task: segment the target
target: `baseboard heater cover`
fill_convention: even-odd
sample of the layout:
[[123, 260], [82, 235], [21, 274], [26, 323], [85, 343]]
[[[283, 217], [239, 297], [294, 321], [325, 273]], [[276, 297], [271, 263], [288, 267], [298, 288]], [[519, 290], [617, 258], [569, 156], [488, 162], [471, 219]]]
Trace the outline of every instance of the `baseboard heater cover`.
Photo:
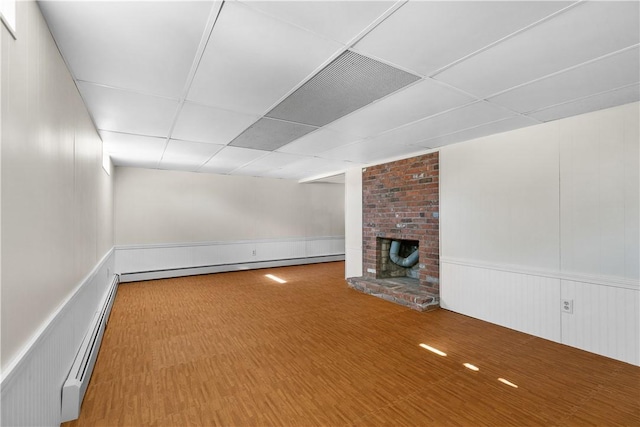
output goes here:
[[131, 282], [188, 276], [237, 271], [241, 271], [257, 269], [299, 265], [328, 262], [341, 261], [345, 261], [345, 254], [340, 254], [326, 255], [298, 258], [291, 258], [285, 259], [250, 262], [233, 264], [225, 264], [187, 267], [157, 270], [124, 272], [120, 272], [120, 282]]
[[115, 297], [119, 281], [119, 275], [114, 275], [113, 279], [93, 318], [89, 329], [83, 340], [75, 359], [70, 372], [63, 386], [62, 393], [61, 422], [65, 422], [77, 419], [79, 416], [82, 403], [96, 360], [106, 326]]

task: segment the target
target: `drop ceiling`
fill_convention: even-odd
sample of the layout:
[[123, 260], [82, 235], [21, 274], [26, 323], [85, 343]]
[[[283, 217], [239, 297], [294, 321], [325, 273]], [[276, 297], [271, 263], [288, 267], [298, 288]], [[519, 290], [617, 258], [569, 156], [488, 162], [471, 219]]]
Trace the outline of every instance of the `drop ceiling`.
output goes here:
[[115, 165], [303, 180], [340, 173], [347, 169], [412, 154], [454, 143], [640, 100], [640, 3], [636, 1], [494, 1], [174, 1], [49, 1], [38, 3], [110, 155]]

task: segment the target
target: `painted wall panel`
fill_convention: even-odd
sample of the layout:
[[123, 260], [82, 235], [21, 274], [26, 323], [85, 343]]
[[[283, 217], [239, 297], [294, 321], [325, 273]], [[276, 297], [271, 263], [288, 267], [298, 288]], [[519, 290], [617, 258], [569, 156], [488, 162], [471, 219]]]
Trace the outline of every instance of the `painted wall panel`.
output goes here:
[[625, 214], [624, 255], [625, 264], [624, 271], [624, 277], [639, 280], [640, 276], [640, 220], [640, 188], [640, 127], [638, 123], [640, 104], [630, 105], [624, 124], [624, 180], [624, 204]]
[[468, 144], [463, 143], [444, 148], [440, 151], [442, 165], [440, 169], [441, 189], [442, 253], [444, 257], [519, 265], [535, 268], [555, 269], [559, 267], [558, 254], [559, 250], [558, 233], [559, 228], [558, 209], [559, 202], [557, 165], [558, 161], [557, 139], [552, 126], [528, 128], [480, 139]]
[[339, 184], [300, 184], [296, 181], [240, 176], [234, 176], [116, 167], [115, 172], [115, 239], [117, 245], [250, 240], [295, 237], [315, 237], [344, 235], [344, 186]]
[[[638, 294], [640, 287], [638, 280], [640, 168], [639, 103], [634, 103], [442, 148], [440, 155], [441, 170], [442, 281], [441, 287], [442, 306], [451, 310], [639, 365]], [[561, 300], [568, 296], [573, 300], [575, 313], [571, 315], [561, 312]]]
[[561, 211], [562, 271], [566, 272], [638, 279], [638, 201], [640, 189], [638, 175], [639, 164], [638, 145], [638, 103], [599, 112], [575, 117], [564, 120], [561, 135], [560, 179]]
[[345, 172], [345, 214], [344, 218], [345, 224], [345, 277], [359, 277], [363, 275], [362, 266], [362, 262], [363, 258], [362, 253], [363, 244], [362, 229], [362, 168], [353, 168]]
[[85, 275], [111, 246], [111, 225], [108, 220], [102, 222], [104, 241], [98, 253], [98, 200], [110, 186], [99, 187], [104, 172], [100, 166], [101, 142], [95, 131], [79, 95], [35, 2], [17, 2], [17, 18], [22, 29], [16, 41], [3, 28], [2, 47], [2, 231], [2, 340], [1, 362], [3, 367], [15, 357], [46, 318], [56, 309]]
[[0, 356], [2, 374], [1, 425], [54, 425], [59, 423], [61, 385], [70, 367], [87, 325], [98, 304], [96, 296], [107, 282], [107, 274], [90, 273], [97, 265], [113, 272], [113, 260], [98, 263], [112, 249], [111, 180], [104, 172], [100, 164], [101, 142], [35, 1], [16, 2], [17, 39], [13, 39], [4, 27], [0, 27], [1, 58], [0, 101], [1, 246], [1, 326], [2, 346]]

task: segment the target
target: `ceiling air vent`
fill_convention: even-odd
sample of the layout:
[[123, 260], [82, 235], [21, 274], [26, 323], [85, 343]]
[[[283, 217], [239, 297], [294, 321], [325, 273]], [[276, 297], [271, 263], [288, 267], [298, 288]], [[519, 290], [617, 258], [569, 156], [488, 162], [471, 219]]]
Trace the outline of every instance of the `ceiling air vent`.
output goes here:
[[262, 118], [251, 126], [234, 139], [229, 145], [239, 147], [263, 150], [272, 151], [315, 130], [316, 127], [279, 120], [275, 120], [267, 118]]
[[338, 57], [269, 112], [265, 116], [320, 127], [325, 125], [372, 102], [396, 91], [420, 79], [421, 78], [351, 51], [346, 51]]

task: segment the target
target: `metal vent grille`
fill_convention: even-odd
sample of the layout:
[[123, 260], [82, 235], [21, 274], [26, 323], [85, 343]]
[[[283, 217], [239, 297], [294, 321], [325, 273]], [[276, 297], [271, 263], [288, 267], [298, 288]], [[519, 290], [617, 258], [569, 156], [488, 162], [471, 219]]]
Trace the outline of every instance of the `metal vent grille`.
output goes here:
[[321, 127], [378, 99], [394, 92], [418, 80], [419, 77], [351, 51], [347, 51], [342, 54], [269, 112], [266, 116], [279, 119]]
[[239, 147], [257, 149], [261, 150], [272, 151], [315, 130], [317, 127], [266, 118], [261, 118], [232, 141], [229, 145]]

